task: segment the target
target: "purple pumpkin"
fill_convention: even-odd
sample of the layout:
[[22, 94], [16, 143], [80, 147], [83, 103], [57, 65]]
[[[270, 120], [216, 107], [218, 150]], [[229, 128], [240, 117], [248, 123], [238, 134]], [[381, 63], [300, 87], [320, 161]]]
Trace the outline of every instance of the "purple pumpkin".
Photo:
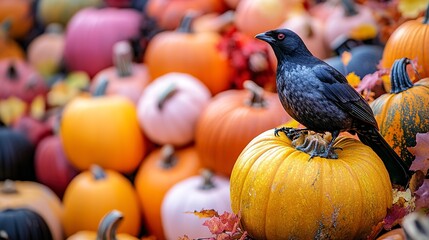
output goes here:
[[77, 71], [85, 71], [92, 77], [101, 70], [113, 65], [112, 54], [113, 45], [118, 41], [131, 39], [139, 36], [139, 30], [142, 20], [141, 13], [136, 10], [130, 9], [106, 8], [99, 9], [91, 8], [85, 8], [76, 13], [69, 22], [66, 29], [66, 34], [64, 56], [66, 66], [68, 70]]

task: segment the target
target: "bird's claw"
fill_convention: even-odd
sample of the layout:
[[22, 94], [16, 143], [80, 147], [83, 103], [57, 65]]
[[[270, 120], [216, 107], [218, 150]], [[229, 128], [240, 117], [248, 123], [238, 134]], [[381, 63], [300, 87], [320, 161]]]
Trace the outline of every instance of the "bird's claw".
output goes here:
[[300, 129], [289, 127], [283, 127], [279, 128], [275, 128], [274, 131], [274, 135], [277, 137], [279, 137], [279, 132], [283, 132], [289, 139], [293, 140], [300, 134], [304, 131], [307, 131], [307, 129]]

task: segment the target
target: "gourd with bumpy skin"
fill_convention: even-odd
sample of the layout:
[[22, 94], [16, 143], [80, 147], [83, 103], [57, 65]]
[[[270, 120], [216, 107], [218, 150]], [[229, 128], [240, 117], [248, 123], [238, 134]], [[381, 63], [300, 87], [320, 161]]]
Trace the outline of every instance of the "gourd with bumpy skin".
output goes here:
[[[392, 203], [392, 187], [388, 173], [380, 158], [368, 147], [359, 141], [349, 138], [340, 138], [336, 141], [334, 146], [339, 159], [332, 159], [317, 157], [310, 158], [310, 154], [324, 150], [329, 140], [316, 135], [300, 136], [293, 142], [282, 133], [275, 137], [273, 128], [261, 134], [252, 140], [242, 152], [237, 160], [231, 175], [231, 202], [233, 212], [241, 214], [241, 224], [251, 237], [258, 239], [340, 239], [347, 235], [347, 239], [363, 239], [371, 233], [373, 226], [382, 221]], [[298, 146], [306, 152], [296, 149]]]
[[407, 58], [400, 58], [393, 64], [390, 76], [391, 88], [390, 92], [382, 95], [376, 99], [370, 104], [380, 129], [380, 133], [385, 139], [400, 156], [405, 161], [410, 165], [414, 157], [409, 151], [407, 147], [412, 147], [416, 145], [416, 133], [425, 133], [429, 131], [429, 78], [425, 78], [418, 81], [413, 84], [407, 72], [406, 66], [412, 62]]

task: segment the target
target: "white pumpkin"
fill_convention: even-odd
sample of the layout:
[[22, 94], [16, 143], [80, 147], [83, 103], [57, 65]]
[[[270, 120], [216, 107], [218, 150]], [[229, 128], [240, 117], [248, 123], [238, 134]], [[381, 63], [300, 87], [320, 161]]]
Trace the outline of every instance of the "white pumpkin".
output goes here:
[[204, 176], [194, 176], [181, 181], [174, 185], [167, 193], [164, 198], [161, 209], [161, 213], [164, 232], [166, 239], [177, 239], [186, 235], [191, 239], [203, 238], [212, 236], [209, 230], [202, 224], [209, 218], [201, 218], [193, 214], [194, 211], [208, 210], [212, 209], [216, 211], [220, 214], [224, 213], [225, 211], [232, 212], [230, 204], [230, 192], [229, 181], [227, 178], [218, 176], [211, 176], [211, 174], [201, 174]]
[[211, 94], [207, 87], [198, 79], [188, 74], [171, 72], [153, 80], [145, 89], [142, 94], [137, 105], [138, 117], [141, 127], [148, 138], [159, 145], [170, 144], [177, 146], [182, 146], [187, 144], [194, 140], [196, 122], [201, 113], [211, 98]]

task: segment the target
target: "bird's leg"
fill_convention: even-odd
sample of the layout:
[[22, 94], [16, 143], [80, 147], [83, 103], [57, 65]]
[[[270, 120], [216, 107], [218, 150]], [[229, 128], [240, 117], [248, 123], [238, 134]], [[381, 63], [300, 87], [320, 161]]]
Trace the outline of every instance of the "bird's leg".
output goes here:
[[335, 148], [333, 148], [333, 145], [336, 139], [339, 135], [340, 131], [339, 130], [335, 130], [331, 132], [332, 138], [327, 147], [325, 151], [321, 156], [321, 157], [328, 158], [332, 158], [337, 159], [338, 157], [338, 156], [335, 152]]
[[298, 136], [304, 131], [308, 131], [308, 129], [300, 129], [289, 127], [283, 127], [279, 128], [275, 128], [274, 131], [274, 135], [278, 137], [279, 136], [279, 132], [283, 132], [289, 139], [293, 140]]

